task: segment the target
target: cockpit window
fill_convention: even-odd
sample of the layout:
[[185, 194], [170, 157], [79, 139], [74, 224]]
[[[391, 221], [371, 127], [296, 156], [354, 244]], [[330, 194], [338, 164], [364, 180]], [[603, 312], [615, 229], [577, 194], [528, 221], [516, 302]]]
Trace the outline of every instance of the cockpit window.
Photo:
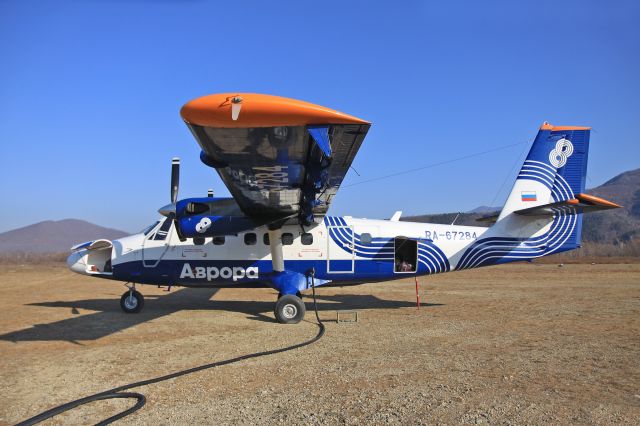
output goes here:
[[142, 230], [141, 233], [143, 233], [145, 236], [149, 234], [156, 226], [159, 222], [160, 221], [157, 221]]
[[153, 239], [156, 240], [165, 240], [166, 238], [172, 223], [172, 219], [171, 218], [167, 218], [156, 233]]

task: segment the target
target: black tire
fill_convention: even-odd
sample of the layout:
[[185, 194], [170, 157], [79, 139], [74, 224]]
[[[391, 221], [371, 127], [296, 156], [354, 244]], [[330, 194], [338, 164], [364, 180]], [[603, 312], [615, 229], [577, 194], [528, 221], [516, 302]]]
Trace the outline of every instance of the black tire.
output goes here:
[[[302, 298], [302, 294], [300, 292], [296, 292], [296, 296], [300, 298]], [[278, 299], [279, 299], [284, 296], [284, 294], [280, 292], [278, 294]]]
[[301, 298], [300, 298], [295, 295], [284, 295], [277, 301], [274, 313], [277, 321], [283, 324], [295, 324], [300, 322], [304, 318], [306, 311], [305, 305]]
[[139, 313], [142, 309], [144, 305], [144, 298], [140, 292], [134, 290], [132, 291], [128, 291], [123, 294], [120, 300], [120, 305], [122, 310], [126, 313]]

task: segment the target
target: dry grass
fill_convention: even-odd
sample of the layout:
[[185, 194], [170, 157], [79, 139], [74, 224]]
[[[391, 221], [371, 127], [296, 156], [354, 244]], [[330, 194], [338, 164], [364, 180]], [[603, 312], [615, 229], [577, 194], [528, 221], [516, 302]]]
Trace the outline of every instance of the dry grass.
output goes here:
[[65, 262], [67, 257], [69, 256], [69, 252], [47, 253], [19, 252], [9, 252], [7, 253], [0, 253], [0, 265], [34, 264], [38, 265]]
[[[140, 424], [271, 424], [279, 422], [298, 424], [433, 423], [591, 424], [614, 423], [636, 424], [640, 414], [640, 265], [553, 265], [516, 264], [428, 277], [420, 280], [422, 300], [428, 304], [417, 311], [412, 279], [354, 287], [318, 289], [321, 317], [332, 320], [336, 309], [360, 309], [361, 321], [353, 325], [328, 322], [326, 337], [311, 347], [194, 374], [140, 389], [148, 398], [148, 405], [121, 423]], [[286, 327], [273, 322], [274, 291], [267, 289], [178, 289], [168, 293], [153, 287], [140, 287], [148, 302], [140, 315], [125, 315], [119, 311], [118, 300], [124, 288], [115, 283], [72, 274], [62, 266], [12, 266], [0, 268], [0, 383], [0, 424], [14, 423], [57, 404], [118, 385], [217, 360], [303, 341], [317, 332], [312, 321]], [[112, 414], [127, 401], [96, 403], [53, 420], [53, 424], [91, 424]]]
[[599, 257], [609, 257], [640, 258], [640, 240], [634, 240], [627, 242], [621, 242], [617, 244], [606, 244], [590, 242], [585, 242], [580, 249], [566, 252], [565, 256], [575, 258], [586, 257], [590, 258]]

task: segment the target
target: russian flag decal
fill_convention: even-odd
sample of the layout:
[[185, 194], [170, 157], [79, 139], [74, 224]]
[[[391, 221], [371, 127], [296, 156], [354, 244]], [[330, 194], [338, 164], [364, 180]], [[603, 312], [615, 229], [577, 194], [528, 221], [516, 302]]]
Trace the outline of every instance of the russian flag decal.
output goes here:
[[521, 192], [521, 201], [526, 202], [533, 201], [537, 201], [537, 195], [535, 191], [525, 191]]

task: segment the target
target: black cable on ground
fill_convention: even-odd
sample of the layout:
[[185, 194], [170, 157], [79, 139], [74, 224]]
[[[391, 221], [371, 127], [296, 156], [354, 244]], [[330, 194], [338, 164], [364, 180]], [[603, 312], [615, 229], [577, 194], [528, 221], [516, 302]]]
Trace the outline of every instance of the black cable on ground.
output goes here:
[[313, 301], [317, 324], [319, 329], [317, 335], [310, 340], [287, 347], [254, 353], [248, 354], [225, 360], [211, 363], [172, 373], [167, 375], [128, 384], [72, 401], [53, 408], [26, 420], [16, 426], [25, 426], [37, 424], [47, 419], [70, 410], [74, 408], [91, 402], [108, 399], [123, 398], [127, 399], [131, 398], [137, 400], [136, 404], [132, 407], [100, 422], [96, 425], [106, 425], [131, 414], [144, 406], [146, 402], [146, 398], [143, 394], [135, 392], [121, 392], [129, 389], [153, 384], [208, 369], [231, 364], [248, 359], [280, 353], [304, 347], [316, 342], [325, 334], [325, 326], [319, 317], [316, 300], [315, 289], [315, 283], [313, 273], [311, 271]]

